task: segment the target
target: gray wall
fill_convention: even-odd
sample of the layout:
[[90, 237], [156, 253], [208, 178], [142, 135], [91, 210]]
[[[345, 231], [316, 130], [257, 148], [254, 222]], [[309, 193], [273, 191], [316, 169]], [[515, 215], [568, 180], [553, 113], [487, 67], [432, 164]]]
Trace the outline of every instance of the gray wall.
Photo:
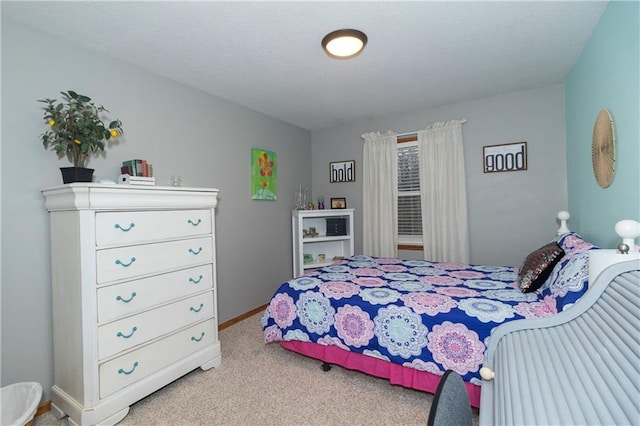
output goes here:
[[[219, 301], [220, 322], [225, 321], [266, 303], [279, 283], [289, 278], [292, 272], [290, 216], [294, 188], [299, 184], [311, 186], [311, 150], [309, 132], [147, 72], [106, 56], [99, 55], [48, 37], [2, 18], [2, 188], [1, 373], [2, 386], [19, 381], [39, 381], [45, 388], [44, 400], [50, 399], [49, 389], [53, 383], [49, 230], [41, 189], [61, 184], [60, 168], [70, 165], [42, 147], [39, 136], [46, 128], [38, 98], [59, 98], [59, 91], [71, 89], [91, 97], [111, 111], [110, 118], [122, 119], [125, 135], [100, 158], [92, 159], [88, 165], [96, 170], [97, 177], [116, 179], [121, 161], [133, 158], [144, 158], [152, 163], [159, 184], [168, 184], [171, 174], [182, 174], [184, 186], [217, 187], [221, 190], [217, 214], [217, 234]], [[278, 153], [278, 201], [251, 201], [250, 186], [251, 149], [255, 145]]]
[[[362, 182], [360, 170], [362, 166], [362, 133], [391, 130], [401, 133], [419, 130], [434, 122], [452, 119], [468, 119], [463, 128], [468, 204], [471, 263], [519, 266], [528, 253], [551, 239], [557, 230], [556, 213], [567, 208], [563, 85], [556, 85], [544, 88], [520, 92], [397, 116], [360, 122], [333, 129], [312, 132], [313, 184], [314, 199], [323, 194], [326, 198], [340, 196], [347, 197], [347, 206], [355, 208], [356, 252], [362, 253]], [[482, 146], [527, 141], [528, 149], [528, 171], [484, 174], [482, 167]], [[329, 183], [329, 161], [356, 160], [356, 183]]]

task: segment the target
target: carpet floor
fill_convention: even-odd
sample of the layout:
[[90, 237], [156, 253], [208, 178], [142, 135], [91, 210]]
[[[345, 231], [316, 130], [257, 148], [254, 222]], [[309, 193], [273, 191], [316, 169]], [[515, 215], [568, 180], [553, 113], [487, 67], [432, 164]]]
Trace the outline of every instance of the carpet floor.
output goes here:
[[[129, 413], [119, 425], [371, 425], [426, 425], [432, 398], [430, 394], [393, 385], [385, 380], [335, 366], [328, 372], [324, 372], [319, 361], [285, 350], [276, 344], [264, 345], [259, 313], [221, 331], [222, 366], [208, 371], [195, 370], [131, 406]], [[34, 426], [59, 426], [68, 424], [66, 419], [58, 420], [50, 412], [35, 419]], [[478, 409], [473, 409], [473, 424], [478, 425]]]

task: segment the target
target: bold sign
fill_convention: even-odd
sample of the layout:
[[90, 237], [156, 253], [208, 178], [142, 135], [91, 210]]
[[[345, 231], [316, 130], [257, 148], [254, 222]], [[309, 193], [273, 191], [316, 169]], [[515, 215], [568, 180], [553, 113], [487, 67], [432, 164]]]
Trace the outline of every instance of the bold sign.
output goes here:
[[347, 182], [355, 182], [355, 161], [351, 161], [337, 162], [330, 162], [330, 183]]
[[519, 142], [519, 143], [485, 146], [483, 148], [483, 169], [484, 173], [515, 171], [527, 170], [527, 142]]

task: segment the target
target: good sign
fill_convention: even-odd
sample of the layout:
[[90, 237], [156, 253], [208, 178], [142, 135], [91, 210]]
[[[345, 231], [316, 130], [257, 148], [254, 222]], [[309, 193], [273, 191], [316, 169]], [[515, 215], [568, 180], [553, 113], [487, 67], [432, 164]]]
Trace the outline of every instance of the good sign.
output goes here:
[[487, 146], [483, 147], [483, 169], [485, 173], [512, 171], [518, 171], [527, 170], [527, 142], [521, 142], [519, 143]]

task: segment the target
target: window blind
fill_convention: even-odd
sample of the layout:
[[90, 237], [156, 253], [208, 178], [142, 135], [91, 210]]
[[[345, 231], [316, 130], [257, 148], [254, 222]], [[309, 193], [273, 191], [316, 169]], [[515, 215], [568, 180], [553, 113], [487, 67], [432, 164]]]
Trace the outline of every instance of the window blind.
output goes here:
[[398, 236], [399, 242], [411, 243], [422, 242], [422, 226], [418, 158], [418, 150], [417, 143], [404, 143], [399, 145], [397, 150], [398, 154]]

